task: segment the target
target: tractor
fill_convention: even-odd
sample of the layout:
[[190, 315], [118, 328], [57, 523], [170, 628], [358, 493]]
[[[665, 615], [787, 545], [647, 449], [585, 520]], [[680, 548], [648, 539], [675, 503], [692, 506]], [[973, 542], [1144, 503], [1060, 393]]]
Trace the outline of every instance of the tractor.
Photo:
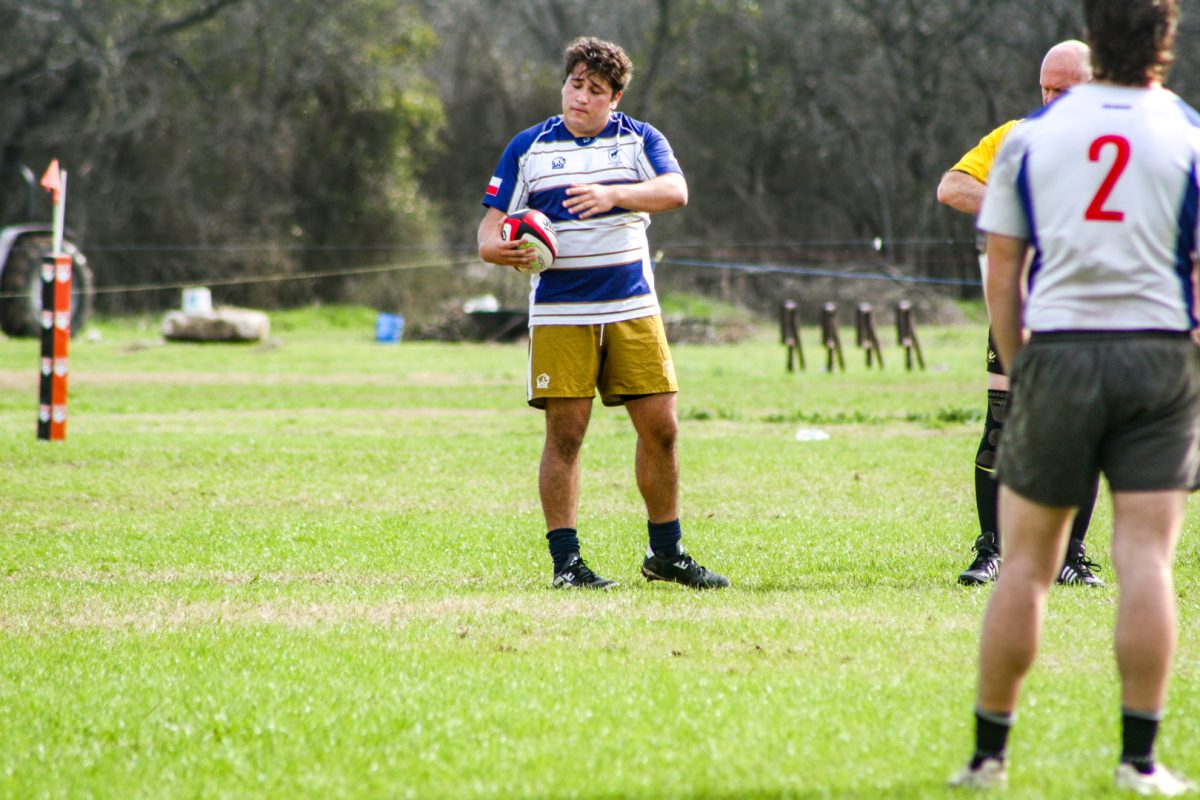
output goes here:
[[[0, 331], [11, 337], [37, 337], [41, 330], [42, 289], [41, 272], [43, 257], [52, 250], [52, 226], [47, 215], [47, 222], [35, 222], [38, 192], [35, 175], [27, 166], [7, 169], [0, 204], [0, 211], [14, 205], [20, 210], [15, 219], [5, 219], [0, 226]], [[72, 257], [71, 316], [71, 330], [73, 335], [82, 329], [92, 310], [94, 299], [93, 275], [85, 257], [68, 232], [64, 232], [63, 251]], [[16, 202], [18, 195], [24, 195]]]

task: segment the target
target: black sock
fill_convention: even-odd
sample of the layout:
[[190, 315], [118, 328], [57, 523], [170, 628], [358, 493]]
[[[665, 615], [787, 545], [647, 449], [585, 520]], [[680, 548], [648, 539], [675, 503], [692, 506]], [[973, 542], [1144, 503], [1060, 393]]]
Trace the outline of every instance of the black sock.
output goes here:
[[970, 765], [972, 769], [976, 768], [986, 759], [995, 759], [1003, 761], [1005, 757], [1007, 738], [1013, 722], [1013, 715], [985, 712], [977, 708], [975, 712], [976, 722], [976, 749]]
[[995, 478], [998, 447], [1007, 415], [1009, 396], [1009, 391], [989, 389], [987, 393], [987, 407], [984, 429], [975, 457], [975, 492], [980, 534], [995, 534], [996, 544], [999, 549], [999, 533], [997, 515], [999, 485]]
[[1075, 517], [1070, 534], [1070, 539], [1076, 541], [1082, 542], [1088, 529], [1093, 512], [1099, 486], [1098, 476], [1092, 486], [1090, 502], [1080, 506]]
[[981, 533], [991, 532], [995, 534], [996, 545], [999, 549], [999, 540], [997, 516], [998, 484], [992, 473], [986, 471], [976, 466], [975, 471], [975, 491], [977, 511]]
[[579, 552], [580, 546], [576, 529], [572, 528], [560, 528], [549, 531], [546, 535], [549, 544], [549, 548], [554, 564], [554, 573], [560, 572], [571, 555]]
[[1148, 774], [1154, 771], [1155, 764], [1153, 754], [1153, 748], [1161, 718], [1161, 713], [1134, 711], [1122, 708], [1122, 762], [1131, 764], [1140, 772]]
[[668, 522], [662, 523], [648, 522], [649, 542], [651, 551], [656, 555], [662, 557], [670, 557], [680, 553], [681, 527], [680, 520], [676, 519]]

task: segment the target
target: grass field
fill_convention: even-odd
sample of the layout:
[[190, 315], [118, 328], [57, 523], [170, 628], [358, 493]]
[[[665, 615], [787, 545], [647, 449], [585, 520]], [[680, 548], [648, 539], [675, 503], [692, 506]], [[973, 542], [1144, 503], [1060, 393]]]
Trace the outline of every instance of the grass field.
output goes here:
[[[905, 373], [896, 347], [886, 348], [887, 370], [873, 373], [848, 349], [846, 374], [824, 374], [807, 329], [810, 369], [790, 376], [772, 331], [740, 346], [678, 346], [684, 543], [697, 558], [735, 582], [725, 593], [699, 593], [639, 579], [646, 524], [632, 476], [634, 439], [623, 412], [597, 406], [585, 450], [580, 530], [588, 562], [622, 586], [601, 595], [553, 592], [535, 483], [543, 420], [523, 404], [525, 352], [521, 345], [374, 344], [369, 311], [330, 309], [275, 314], [275, 341], [266, 346], [163, 344], [134, 320], [101, 323], [102, 340], [73, 343], [69, 438], [56, 445], [35, 441], [37, 342], [0, 340], [0, 509], [0, 796], [17, 798], [356, 797], [419, 798], [918, 798], [951, 796], [943, 781], [970, 753], [978, 626], [989, 591], [956, 586], [975, 532], [971, 471], [984, 397], [982, 325], [921, 330], [929, 370]], [[1029, 681], [1011, 747], [1011, 797], [1105, 796], [1118, 751], [1117, 694], [1110, 639], [1116, 598], [1109, 556], [1110, 515], [1104, 493], [1088, 548], [1111, 585], [1100, 590], [1054, 589], [1042, 654]], [[1194, 507], [1176, 561], [1182, 639], [1159, 754], [1170, 766], [1200, 777], [1200, 563]], [[796, 441], [800, 427], [825, 430], [828, 442]]]

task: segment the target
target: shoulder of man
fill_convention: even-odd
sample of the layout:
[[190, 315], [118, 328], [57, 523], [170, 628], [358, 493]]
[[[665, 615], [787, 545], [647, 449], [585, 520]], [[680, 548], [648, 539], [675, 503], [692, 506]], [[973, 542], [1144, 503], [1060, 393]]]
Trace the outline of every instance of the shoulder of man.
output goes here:
[[1173, 92], [1167, 89], [1163, 89], [1164, 94], [1173, 102], [1184, 117], [1193, 127], [1200, 129], [1200, 113], [1188, 103]]
[[984, 138], [993, 142], [997, 150], [1004, 140], [1015, 127], [1025, 120], [1025, 118], [1010, 120], [997, 127], [986, 136]]
[[977, 145], [966, 153], [951, 167], [950, 171], [963, 173], [983, 184], [987, 183], [993, 162], [1000, 147], [1006, 137], [1022, 120], [1018, 119], [1008, 121], [994, 129], [980, 139]]
[[635, 134], [643, 138], [660, 137], [665, 138], [665, 136], [651, 123], [635, 119], [622, 112], [614, 112], [611, 119], [610, 124], [615, 124], [617, 128], [631, 131]]
[[518, 155], [527, 151], [539, 140], [553, 140], [560, 137], [569, 138], [569, 134], [564, 126], [560, 115], [556, 115], [525, 129], [514, 136], [508, 146], [508, 150]]

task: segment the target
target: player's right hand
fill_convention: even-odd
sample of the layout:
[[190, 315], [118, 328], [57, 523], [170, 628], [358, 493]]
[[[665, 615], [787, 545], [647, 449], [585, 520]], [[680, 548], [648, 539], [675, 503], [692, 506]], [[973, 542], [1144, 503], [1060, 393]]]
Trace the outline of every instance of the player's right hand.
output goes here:
[[528, 269], [535, 261], [536, 255], [532, 248], [522, 247], [522, 242], [505, 241], [497, 235], [480, 246], [479, 251], [480, 256], [484, 261], [498, 265], [511, 267], [515, 269]]

